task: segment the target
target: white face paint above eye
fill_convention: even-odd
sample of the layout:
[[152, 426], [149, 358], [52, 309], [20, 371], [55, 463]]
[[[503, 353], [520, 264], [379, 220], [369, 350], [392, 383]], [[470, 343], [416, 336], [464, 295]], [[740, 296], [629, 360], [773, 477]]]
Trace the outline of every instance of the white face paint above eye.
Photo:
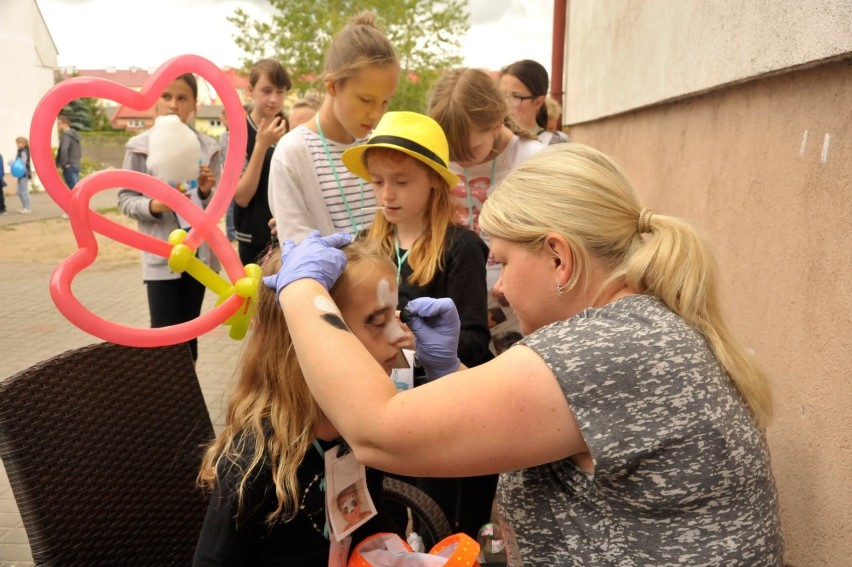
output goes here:
[[380, 307], [393, 307], [395, 308], [398, 302], [398, 290], [391, 291], [391, 285], [387, 278], [381, 278], [377, 285], [377, 300]]
[[335, 303], [327, 297], [323, 296], [316, 296], [314, 300], [314, 304], [317, 309], [324, 312], [331, 313], [340, 313]]
[[[394, 289], [392, 292], [390, 283], [387, 279], [383, 278], [377, 283], [377, 300], [380, 307], [392, 307], [395, 309], [398, 302], [398, 290]], [[385, 326], [384, 331], [384, 335], [389, 342], [394, 343], [405, 335], [403, 330], [396, 317], [392, 317]]]

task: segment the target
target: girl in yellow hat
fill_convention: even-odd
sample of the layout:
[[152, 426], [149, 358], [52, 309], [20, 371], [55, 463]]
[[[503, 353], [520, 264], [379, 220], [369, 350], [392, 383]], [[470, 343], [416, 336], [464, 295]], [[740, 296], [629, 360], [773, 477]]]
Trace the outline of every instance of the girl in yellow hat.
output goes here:
[[[344, 152], [342, 161], [350, 171], [371, 183], [380, 209], [365, 238], [378, 243], [382, 249], [396, 263], [400, 310], [412, 299], [423, 297], [450, 298], [458, 308], [461, 325], [458, 355], [465, 365], [472, 367], [490, 360], [486, 278], [487, 246], [475, 232], [454, 222], [454, 211], [450, 191], [458, 182], [458, 177], [449, 170], [449, 150], [446, 136], [437, 122], [427, 116], [412, 112], [388, 112], [367, 141]], [[422, 479], [417, 483], [433, 497], [443, 509], [455, 531], [464, 531], [474, 538], [480, 526], [489, 519], [494, 489], [486, 489], [484, 498], [475, 497], [479, 491], [465, 487], [481, 485], [483, 479], [455, 479]], [[466, 524], [464, 518], [473, 513], [477, 519]], [[414, 348], [412, 336], [409, 348]]]

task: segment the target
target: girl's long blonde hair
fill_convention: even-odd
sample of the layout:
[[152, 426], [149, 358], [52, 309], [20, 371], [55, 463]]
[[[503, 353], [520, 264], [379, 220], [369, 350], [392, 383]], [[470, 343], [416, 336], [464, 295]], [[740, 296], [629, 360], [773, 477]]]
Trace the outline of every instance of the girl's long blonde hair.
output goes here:
[[643, 210], [632, 184], [621, 169], [611, 158], [587, 146], [571, 143], [551, 146], [533, 156], [507, 176], [485, 203], [480, 215], [480, 227], [490, 235], [536, 250], [542, 247], [548, 234], [557, 233], [568, 241], [574, 254], [575, 268], [567, 286], [586, 285], [591, 255], [607, 264], [611, 274], [607, 283], [621, 279], [639, 293], [657, 297], [702, 334], [749, 407], [758, 425], [764, 429], [773, 415], [773, 403], [766, 375], [746, 349], [734, 338], [724, 319], [718, 294], [718, 270], [708, 239], [689, 223], [673, 216], [653, 214], [649, 222], [650, 234], [640, 234], [639, 220]]
[[[199, 484], [211, 490], [217, 481], [217, 469], [221, 466], [237, 479], [237, 509], [241, 511], [249, 482], [263, 482], [268, 479], [252, 479], [267, 462], [272, 476], [268, 480], [274, 487], [278, 505], [265, 520], [270, 526], [277, 521], [291, 521], [298, 511], [300, 490], [296, 472], [314, 440], [321, 413], [305, 382], [286, 322], [277, 301], [276, 292], [260, 284], [257, 310], [240, 359], [239, 377], [229, 401], [225, 427], [206, 451], [198, 477]], [[345, 305], [353, 288], [387, 275], [395, 275], [395, 270], [389, 259], [368, 243], [358, 242], [343, 248], [347, 255], [347, 267], [330, 292], [337, 305]], [[280, 266], [280, 253], [277, 249], [263, 261], [264, 276], [276, 273]]]
[[[454, 221], [454, 211], [449, 188], [446, 181], [431, 168], [406, 154], [390, 148], [376, 147], [367, 150], [364, 155], [365, 165], [368, 157], [380, 155], [398, 161], [409, 159], [429, 172], [429, 176], [432, 186], [427, 206], [426, 227], [423, 234], [416, 240], [411, 248], [407, 261], [413, 272], [406, 283], [421, 286], [429, 284], [437, 273], [443, 270], [443, 257], [445, 249], [445, 235], [448, 228]], [[367, 232], [366, 238], [372, 242], [376, 242], [383, 253], [390, 258], [395, 256], [395, 238], [394, 225], [388, 221], [383, 214], [377, 214]]]

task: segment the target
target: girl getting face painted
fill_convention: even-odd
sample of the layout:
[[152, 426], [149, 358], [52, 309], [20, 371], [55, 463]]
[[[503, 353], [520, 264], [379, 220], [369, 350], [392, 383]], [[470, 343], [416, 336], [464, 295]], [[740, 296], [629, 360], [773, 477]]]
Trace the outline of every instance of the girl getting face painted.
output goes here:
[[[318, 483], [309, 481], [322, 471], [323, 463], [317, 448], [328, 449], [340, 435], [318, 407], [305, 382], [286, 322], [276, 301], [276, 291], [260, 287], [257, 312], [241, 358], [240, 376], [230, 399], [225, 427], [208, 449], [199, 476], [201, 484], [214, 490], [197, 549], [195, 564], [221, 564], [226, 556], [230, 564], [255, 565], [271, 557], [287, 564], [325, 564], [329, 543], [323, 534], [326, 501]], [[361, 242], [346, 246], [347, 267], [331, 290], [331, 296], [317, 296], [312, 304], [323, 320], [336, 328], [352, 332], [389, 376], [400, 349], [393, 344], [403, 334], [394, 314], [397, 299], [396, 270], [389, 259]], [[393, 529], [386, 523], [381, 496], [382, 472], [368, 468], [366, 475], [370, 493], [379, 514], [353, 533], [353, 546], [367, 535]], [[263, 261], [265, 275], [276, 273], [282, 263], [277, 249]], [[299, 553], [288, 543], [285, 557], [279, 542], [299, 541]]]
[[341, 308], [341, 315], [353, 333], [364, 345], [370, 353], [382, 366], [386, 373], [390, 374], [399, 353], [398, 340], [405, 336], [395, 314], [397, 303], [397, 289], [394, 275], [383, 274], [372, 282], [365, 282], [352, 291], [352, 296], [346, 305]]

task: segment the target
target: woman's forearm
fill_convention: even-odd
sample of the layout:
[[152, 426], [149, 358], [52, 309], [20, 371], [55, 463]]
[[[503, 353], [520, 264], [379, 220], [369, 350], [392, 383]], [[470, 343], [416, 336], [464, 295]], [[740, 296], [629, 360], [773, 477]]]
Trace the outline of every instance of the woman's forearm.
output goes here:
[[578, 452], [582, 439], [557, 382], [541, 358], [526, 348], [513, 348], [499, 359], [470, 370], [459, 367], [457, 372], [400, 394], [380, 366], [345, 325], [324, 287], [315, 280], [299, 278], [282, 289], [279, 298], [306, 381], [319, 406], [349, 444], [360, 462], [378, 469], [401, 474], [438, 477], [479, 475], [545, 463]]

